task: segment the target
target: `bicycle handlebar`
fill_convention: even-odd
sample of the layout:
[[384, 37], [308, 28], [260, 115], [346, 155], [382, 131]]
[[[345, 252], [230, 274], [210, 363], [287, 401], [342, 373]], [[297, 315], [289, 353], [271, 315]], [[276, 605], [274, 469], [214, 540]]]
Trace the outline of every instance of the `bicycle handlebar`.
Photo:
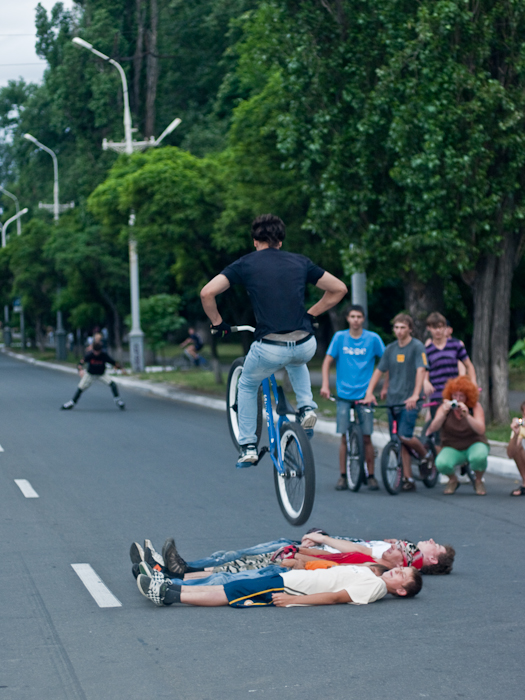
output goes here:
[[[241, 325], [239, 326], [231, 326], [231, 332], [234, 333], [240, 332], [242, 331], [255, 332], [256, 328], [249, 325]], [[218, 331], [212, 328], [211, 330], [211, 334], [214, 335], [218, 333]]]

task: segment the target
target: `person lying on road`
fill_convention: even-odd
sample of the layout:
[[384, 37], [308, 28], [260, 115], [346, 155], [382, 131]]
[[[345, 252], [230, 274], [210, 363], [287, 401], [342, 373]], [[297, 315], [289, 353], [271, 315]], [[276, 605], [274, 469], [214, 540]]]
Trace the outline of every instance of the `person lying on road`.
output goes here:
[[414, 567], [401, 567], [379, 573], [369, 567], [349, 565], [311, 571], [305, 570], [294, 570], [251, 579], [242, 578], [223, 585], [201, 586], [195, 587], [175, 584], [145, 562], [141, 562], [137, 585], [141, 594], [158, 606], [180, 603], [189, 605], [211, 607], [221, 606], [246, 607], [276, 606], [281, 607], [342, 604], [364, 605], [383, 598], [389, 593], [397, 597], [413, 597], [422, 589], [422, 577]]

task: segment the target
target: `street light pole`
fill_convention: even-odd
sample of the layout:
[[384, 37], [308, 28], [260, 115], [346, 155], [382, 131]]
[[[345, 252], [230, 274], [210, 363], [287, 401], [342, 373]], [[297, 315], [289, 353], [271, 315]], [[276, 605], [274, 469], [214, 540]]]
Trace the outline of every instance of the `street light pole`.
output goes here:
[[[18, 198], [13, 194], [7, 191], [4, 187], [0, 186], [0, 192], [14, 200], [15, 203], [16, 213], [19, 213], [20, 209], [19, 210], [19, 205]], [[21, 235], [21, 221], [20, 219], [21, 218], [17, 219], [17, 235]]]
[[[10, 223], [14, 221], [19, 221], [21, 217], [28, 212], [28, 208], [24, 208], [23, 210], [19, 211], [12, 217], [8, 219], [5, 223], [1, 224], [2, 229], [1, 234], [2, 248], [5, 248], [7, 243], [7, 229]], [[5, 347], [11, 347], [11, 331], [9, 325], [9, 305], [4, 305], [4, 321], [3, 336]], [[22, 331], [22, 337], [24, 341], [25, 333]]]
[[[175, 118], [157, 140], [152, 135], [148, 141], [132, 141], [132, 124], [126, 75], [121, 65], [116, 61], [94, 48], [93, 45], [79, 37], [75, 37], [71, 40], [77, 46], [88, 50], [98, 57], [114, 66], [118, 71], [122, 82], [124, 109], [124, 127], [125, 139], [124, 143], [112, 142], [103, 139], [103, 150], [111, 149], [120, 153], [124, 152], [130, 156], [134, 150], [142, 151], [149, 147], [158, 146], [162, 140], [180, 124], [181, 119]], [[138, 262], [137, 242], [131, 232], [135, 222], [135, 215], [132, 210], [129, 219], [130, 232], [129, 241], [130, 288], [132, 328], [129, 334], [130, 361], [133, 371], [138, 372], [144, 371], [144, 334], [141, 328], [140, 321], [139, 267]]]
[[[59, 205], [59, 190], [58, 161], [56, 155], [53, 150], [39, 142], [35, 137], [28, 133], [25, 133], [24, 138], [32, 142], [40, 149], [46, 152], [52, 157], [54, 172], [54, 190], [53, 211], [55, 224], [58, 222], [61, 209], [74, 208], [74, 202], [63, 205]], [[67, 360], [66, 333], [63, 324], [62, 311], [57, 309], [57, 320], [55, 336], [55, 342], [56, 358], [59, 360]], [[48, 208], [49, 205], [39, 203], [39, 208]]]

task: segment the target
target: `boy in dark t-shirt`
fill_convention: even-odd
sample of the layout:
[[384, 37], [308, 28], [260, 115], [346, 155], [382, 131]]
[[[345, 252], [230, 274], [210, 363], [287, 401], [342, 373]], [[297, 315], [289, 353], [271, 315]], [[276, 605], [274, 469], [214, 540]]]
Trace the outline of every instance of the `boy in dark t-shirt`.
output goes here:
[[119, 364], [104, 351], [100, 342], [94, 342], [92, 348], [78, 364], [79, 373], [81, 378], [76, 392], [72, 400], [67, 402], [61, 406], [61, 410], [69, 410], [73, 409], [80, 397], [83, 391], [87, 390], [92, 383], [97, 379], [109, 386], [112, 391], [116, 405], [123, 411], [125, 408], [125, 403], [120, 399], [118, 388], [115, 382], [105, 374], [107, 363], [119, 368]]
[[[253, 343], [246, 358], [238, 387], [238, 414], [240, 454], [237, 463], [237, 468], [250, 467], [258, 461], [256, 430], [257, 414], [257, 393], [262, 380], [286, 366], [297, 400], [299, 420], [304, 428], [313, 428], [317, 418], [314, 411], [317, 405], [313, 400], [309, 373], [306, 364], [315, 353], [316, 343], [312, 323], [315, 317], [335, 306], [347, 292], [346, 285], [302, 255], [280, 251], [285, 235], [285, 226], [281, 219], [270, 214], [257, 217], [252, 224], [252, 236], [256, 251], [241, 258], [227, 267], [201, 290], [201, 298], [204, 310], [211, 322], [214, 330], [224, 336], [232, 330], [224, 321], [217, 308], [216, 297], [234, 284], [241, 284], [246, 288], [252, 304], [257, 324]], [[304, 306], [304, 297], [307, 284], [313, 284], [325, 292], [322, 298], [307, 311]]]

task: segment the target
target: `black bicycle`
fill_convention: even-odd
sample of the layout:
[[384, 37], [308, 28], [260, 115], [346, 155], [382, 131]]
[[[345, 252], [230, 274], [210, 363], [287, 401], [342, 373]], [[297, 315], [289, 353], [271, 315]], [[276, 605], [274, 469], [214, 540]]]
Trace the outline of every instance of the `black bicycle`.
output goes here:
[[[365, 459], [365, 453], [363, 433], [359, 420], [359, 414], [357, 408], [360, 402], [355, 400], [344, 400], [349, 406], [349, 427], [345, 434], [345, 444], [346, 448], [345, 459], [346, 470], [348, 489], [356, 493], [362, 485], [367, 483], [368, 477], [368, 472]], [[372, 411], [370, 407], [360, 404], [365, 411]], [[336, 401], [336, 397], [330, 397], [330, 400]]]
[[390, 440], [383, 449], [381, 460], [381, 470], [383, 482], [386, 490], [392, 495], [396, 495], [401, 491], [403, 473], [402, 454], [402, 444], [409, 452], [412, 459], [412, 466], [418, 468], [417, 472], [413, 471], [413, 475], [416, 480], [422, 481], [427, 488], [432, 488], [437, 484], [438, 474], [435, 464], [436, 452], [434, 436], [426, 436], [426, 429], [430, 424], [429, 420], [425, 425], [421, 434], [426, 437], [423, 444], [431, 454], [430, 458], [422, 464], [422, 457], [413, 449], [404, 443], [398, 434], [398, 423], [396, 409], [406, 409], [405, 404], [387, 406], [378, 406], [378, 408], [386, 408], [392, 416], [391, 436]]

